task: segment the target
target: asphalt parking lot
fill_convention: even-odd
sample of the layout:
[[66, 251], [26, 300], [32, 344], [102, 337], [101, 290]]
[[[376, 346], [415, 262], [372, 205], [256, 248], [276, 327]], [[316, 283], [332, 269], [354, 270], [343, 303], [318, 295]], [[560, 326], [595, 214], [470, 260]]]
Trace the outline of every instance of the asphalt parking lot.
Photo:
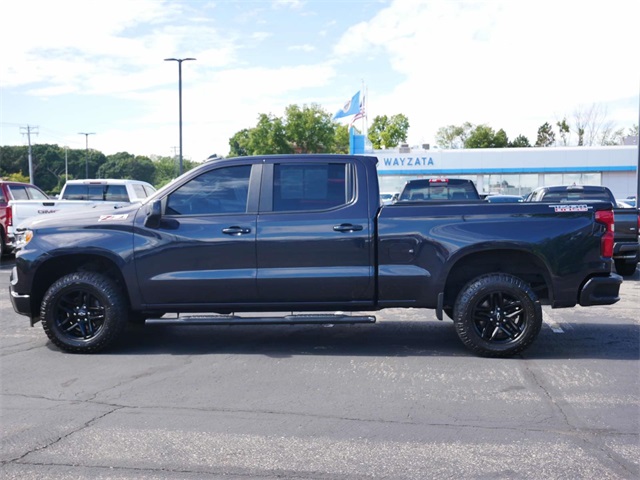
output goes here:
[[473, 356], [460, 343], [450, 322], [438, 322], [432, 311], [396, 309], [380, 312], [378, 324], [349, 326], [193, 327], [158, 326], [132, 327], [114, 349], [95, 355], [64, 354], [48, 341], [39, 324], [30, 329], [27, 318], [13, 313], [8, 296], [9, 257], [0, 264], [0, 410], [1, 430], [0, 477], [8, 479], [191, 479], [214, 478], [247, 479], [424, 479], [429, 478], [640, 479], [640, 270], [622, 284], [622, 300], [613, 306], [554, 310], [546, 308], [544, 329], [532, 347], [514, 359], [486, 359]]

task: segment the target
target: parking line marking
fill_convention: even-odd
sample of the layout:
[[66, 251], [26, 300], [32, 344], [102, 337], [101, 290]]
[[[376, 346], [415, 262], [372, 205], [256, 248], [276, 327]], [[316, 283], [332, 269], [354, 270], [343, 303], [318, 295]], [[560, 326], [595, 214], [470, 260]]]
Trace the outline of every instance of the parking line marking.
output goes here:
[[544, 312], [543, 316], [543, 320], [551, 329], [554, 333], [565, 333], [563, 329], [560, 326], [552, 317], [549, 313], [545, 312]]

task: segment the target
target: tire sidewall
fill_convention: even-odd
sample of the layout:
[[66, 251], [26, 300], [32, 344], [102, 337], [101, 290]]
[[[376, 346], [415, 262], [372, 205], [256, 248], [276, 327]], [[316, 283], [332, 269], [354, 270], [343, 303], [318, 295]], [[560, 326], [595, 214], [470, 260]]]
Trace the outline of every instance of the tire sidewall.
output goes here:
[[[523, 351], [535, 340], [541, 328], [542, 320], [542, 309], [537, 297], [527, 283], [517, 277], [505, 274], [489, 274], [474, 279], [464, 287], [459, 295], [454, 308], [454, 323], [458, 335], [465, 345], [479, 355], [491, 357], [507, 357]], [[479, 335], [474, 324], [473, 312], [478, 303], [488, 295], [500, 292], [505, 293], [518, 299], [522, 304], [524, 312], [524, 332], [515, 340], [503, 343], [486, 340]]]
[[[92, 353], [103, 349], [110, 345], [118, 336], [126, 323], [127, 312], [121, 291], [112, 280], [101, 274], [89, 272], [79, 272], [65, 276], [54, 282], [43, 297], [40, 315], [45, 333], [54, 344], [66, 351], [74, 353]], [[96, 297], [104, 308], [105, 319], [99, 333], [88, 339], [74, 338], [63, 333], [56, 321], [55, 314], [59, 300], [64, 296], [77, 291], [86, 292]]]

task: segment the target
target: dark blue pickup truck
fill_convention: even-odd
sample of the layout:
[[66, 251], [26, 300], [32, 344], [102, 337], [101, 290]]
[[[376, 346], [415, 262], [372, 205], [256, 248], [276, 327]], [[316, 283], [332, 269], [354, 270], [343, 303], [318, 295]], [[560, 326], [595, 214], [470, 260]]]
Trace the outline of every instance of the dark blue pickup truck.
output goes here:
[[[482, 202], [403, 202], [381, 207], [375, 157], [336, 155], [296, 155], [234, 158], [210, 161], [188, 172], [138, 205], [32, 221], [21, 228], [20, 245], [10, 283], [11, 300], [16, 311], [42, 323], [47, 336], [62, 350], [89, 354], [111, 345], [128, 322], [196, 324], [299, 324], [375, 322], [375, 316], [362, 314], [390, 307], [435, 308], [437, 318], [450, 317], [462, 342], [475, 353], [486, 356], [509, 356], [522, 351], [534, 341], [541, 327], [543, 303], [556, 308], [614, 304], [618, 299], [621, 277], [612, 273], [613, 217], [610, 203], [548, 205], [544, 204], [490, 204]], [[264, 315], [260, 312], [299, 312], [300, 314]]]

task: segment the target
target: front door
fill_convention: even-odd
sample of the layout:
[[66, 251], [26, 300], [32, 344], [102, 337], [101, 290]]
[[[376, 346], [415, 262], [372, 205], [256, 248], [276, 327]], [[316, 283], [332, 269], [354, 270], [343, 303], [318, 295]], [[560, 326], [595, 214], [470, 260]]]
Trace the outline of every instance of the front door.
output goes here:
[[248, 210], [251, 177], [259, 177], [259, 165], [243, 165], [214, 168], [192, 179], [171, 193], [163, 200], [164, 208], [160, 227], [152, 229], [137, 225], [146, 230], [145, 235], [136, 235], [135, 259], [142, 300], [147, 306], [178, 305], [195, 309], [199, 306], [226, 305], [237, 303], [254, 302], [256, 297], [256, 213]]

